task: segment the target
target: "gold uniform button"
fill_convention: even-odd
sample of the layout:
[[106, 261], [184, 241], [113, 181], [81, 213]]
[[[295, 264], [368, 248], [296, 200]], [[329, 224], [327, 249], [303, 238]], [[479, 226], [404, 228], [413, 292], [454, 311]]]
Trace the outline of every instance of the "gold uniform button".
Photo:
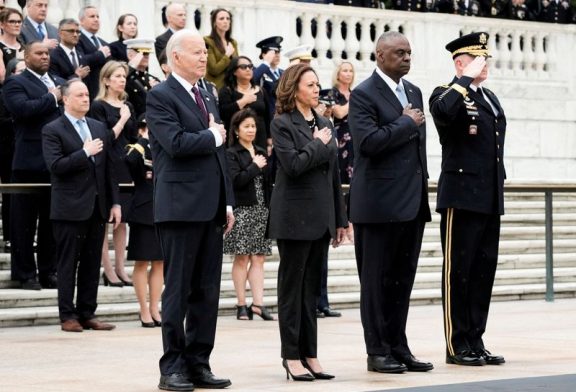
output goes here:
[[463, 172], [463, 169], [461, 169], [457, 170], [461, 173]]
[[500, 161], [498, 156], [497, 158], [497, 162], [499, 162]]
[[499, 132], [497, 130], [496, 132], [496, 136], [499, 136]]
[[500, 147], [498, 144], [497, 146], [498, 150]]
[[495, 119], [495, 123], [498, 123], [498, 121], [499, 120]]

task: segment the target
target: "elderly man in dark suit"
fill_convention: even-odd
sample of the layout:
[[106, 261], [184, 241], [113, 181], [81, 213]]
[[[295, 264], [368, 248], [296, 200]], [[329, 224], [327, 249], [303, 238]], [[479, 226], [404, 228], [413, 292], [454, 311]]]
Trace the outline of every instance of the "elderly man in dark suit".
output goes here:
[[46, 21], [49, 2], [48, 0], [27, 0], [26, 3], [27, 16], [23, 22], [21, 33], [22, 42], [26, 44], [36, 41], [42, 41], [50, 49], [54, 48], [58, 43], [58, 31], [56, 27]]
[[[221, 125], [213, 96], [198, 88], [197, 82], [205, 74], [207, 63], [207, 51], [202, 37], [188, 30], [181, 30], [173, 35], [169, 41], [166, 50], [172, 74], [148, 93], [147, 104], [147, 121], [149, 125], [151, 151], [155, 165], [154, 194], [154, 217], [164, 257], [165, 287], [162, 298], [162, 330], [164, 354], [160, 360], [160, 390], [192, 390], [194, 386], [208, 388], [224, 388], [232, 384], [229, 379], [217, 379], [211, 371], [209, 360], [214, 343], [218, 308], [224, 234], [231, 229], [234, 219], [232, 211], [233, 198], [231, 185], [227, 172], [225, 149], [226, 129]], [[186, 318], [186, 328], [182, 324]]]
[[160, 61], [159, 55], [165, 50], [168, 41], [173, 34], [178, 31], [185, 28], [187, 17], [187, 12], [184, 4], [178, 3], [170, 3], [166, 8], [165, 13], [168, 26], [167, 30], [156, 38], [155, 43], [155, 52], [158, 59]]
[[425, 224], [431, 217], [428, 203], [425, 118], [421, 90], [401, 77], [409, 73], [411, 62], [411, 47], [406, 37], [397, 32], [387, 32], [379, 37], [376, 47], [377, 70], [351, 92], [349, 121], [354, 143], [355, 163], [350, 192], [350, 219], [354, 224], [356, 257], [361, 285], [361, 315], [368, 358], [368, 371], [388, 373], [400, 373], [406, 371], [427, 371], [433, 368], [432, 364], [417, 360], [411, 353], [405, 332], [411, 291], [413, 286]]
[[[67, 332], [81, 332], [85, 329], [102, 330], [114, 329], [114, 325], [104, 323], [95, 318], [99, 278], [100, 264], [106, 219], [116, 224], [120, 223], [121, 215], [118, 186], [114, 174], [114, 156], [111, 152], [109, 131], [103, 123], [84, 117], [90, 106], [88, 89], [82, 81], [78, 79], [66, 82], [62, 87], [64, 114], [44, 127], [42, 131], [43, 141], [43, 153], [46, 164], [51, 173], [51, 215], [57, 247], [58, 269], [58, 301], [61, 329]], [[78, 288], [75, 307], [74, 296], [76, 280]]]
[[471, 366], [502, 364], [506, 361], [502, 356], [491, 354], [485, 347], [482, 337], [485, 331], [498, 258], [500, 227], [500, 217], [504, 212], [503, 184], [506, 177], [503, 160], [504, 141], [506, 130], [506, 119], [503, 109], [494, 93], [481, 85], [488, 78], [488, 33], [478, 32], [459, 37], [445, 46], [454, 59], [456, 75], [450, 84], [438, 87], [433, 92], [430, 98], [430, 108], [442, 146], [442, 169], [438, 185], [436, 210], [441, 213], [441, 235], [444, 255], [442, 292], [443, 296], [446, 349], [446, 363]]
[[77, 21], [69, 18], [60, 21], [58, 29], [59, 30], [60, 44], [55, 48], [50, 51], [50, 72], [59, 76], [64, 79], [70, 79], [77, 78], [84, 79], [90, 72], [90, 67], [88, 61], [94, 60], [95, 56], [84, 56], [84, 54], [77, 46], [81, 32]]
[[[36, 41], [27, 45], [24, 52], [24, 58], [27, 68], [22, 74], [7, 79], [3, 89], [6, 107], [13, 117], [15, 134], [15, 150], [12, 171], [12, 183], [50, 183], [50, 176], [42, 156], [41, 130], [43, 126], [60, 115], [59, 103], [61, 96], [59, 85], [66, 81], [48, 73], [50, 59], [48, 47], [42, 42]], [[40, 290], [42, 288], [56, 288], [56, 265], [51, 226], [49, 220], [50, 200], [45, 194], [16, 194], [12, 196], [11, 219], [12, 253], [11, 259], [12, 279], [19, 281], [24, 289]], [[37, 256], [39, 283], [37, 277], [33, 246], [37, 225], [38, 221], [38, 243]]]
[[84, 6], [79, 13], [79, 18], [81, 29], [81, 33], [77, 48], [83, 52], [85, 56], [93, 55], [94, 57], [90, 64], [90, 73], [84, 80], [89, 90], [91, 102], [98, 93], [99, 85], [99, 77], [100, 71], [104, 64], [108, 61], [111, 52], [107, 42], [96, 35], [100, 28], [100, 22], [98, 9], [93, 6]]

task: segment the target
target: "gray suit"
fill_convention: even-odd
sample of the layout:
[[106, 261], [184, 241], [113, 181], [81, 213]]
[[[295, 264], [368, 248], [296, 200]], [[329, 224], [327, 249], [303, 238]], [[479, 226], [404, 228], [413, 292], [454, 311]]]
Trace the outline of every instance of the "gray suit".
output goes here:
[[[28, 17], [26, 17], [23, 22], [20, 36], [24, 44], [27, 44], [33, 41], [43, 41], [37, 30], [33, 25]], [[53, 25], [44, 21], [44, 25], [47, 36], [47, 38], [55, 39], [59, 40], [58, 29]]]

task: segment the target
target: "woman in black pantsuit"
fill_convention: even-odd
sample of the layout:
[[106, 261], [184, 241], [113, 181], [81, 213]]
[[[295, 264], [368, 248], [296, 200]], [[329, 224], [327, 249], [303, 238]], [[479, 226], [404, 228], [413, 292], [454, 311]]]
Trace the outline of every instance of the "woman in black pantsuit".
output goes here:
[[314, 112], [313, 108], [318, 105], [319, 85], [317, 75], [308, 64], [298, 64], [288, 68], [279, 80], [276, 105], [277, 116], [272, 122], [271, 133], [278, 160], [278, 167], [270, 208], [269, 237], [276, 239], [280, 255], [280, 264], [278, 274], [278, 297], [279, 321], [282, 349], [283, 366], [295, 381], [311, 381], [316, 378], [329, 379], [335, 376], [324, 373], [317, 357], [317, 338], [316, 305], [320, 290], [321, 263], [326, 252], [331, 238], [334, 246], [338, 246], [344, 237], [347, 224], [338, 169], [337, 145], [332, 135], [331, 123]]

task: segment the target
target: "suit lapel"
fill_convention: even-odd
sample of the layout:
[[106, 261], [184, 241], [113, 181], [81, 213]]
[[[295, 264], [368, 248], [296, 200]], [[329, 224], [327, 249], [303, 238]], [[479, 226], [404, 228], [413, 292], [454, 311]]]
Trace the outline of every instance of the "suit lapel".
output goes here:
[[375, 70], [372, 76], [374, 84], [379, 91], [382, 96], [400, 113], [402, 113], [403, 109], [401, 104], [394, 92], [390, 88], [386, 83]]
[[308, 124], [302, 115], [298, 110], [294, 110], [290, 115], [293, 123], [296, 127], [297, 130], [309, 140], [313, 140], [313, 136], [309, 126]]
[[413, 85], [405, 80], [403, 80], [403, 83], [405, 91], [408, 101], [412, 106], [414, 108], [418, 108], [422, 110], [423, 110], [423, 103], [422, 103], [419, 95], [418, 95], [416, 90]]
[[484, 87], [484, 91], [485, 93], [491, 101], [497, 110], [499, 114], [499, 116], [502, 115], [503, 111], [503, 110], [498, 99], [497, 98], [491, 91], [485, 88]]
[[27, 70], [26, 70], [21, 74], [23, 75], [34, 84], [39, 87], [43, 89], [43, 91], [47, 92], [48, 90], [47, 86], [37, 77], [33, 74]]
[[192, 97], [190, 92], [186, 91], [182, 85], [173, 77], [169, 77], [166, 81], [175, 92], [175, 96], [179, 98], [184, 105], [192, 110], [192, 111], [198, 118], [201, 122], [203, 126], [208, 127], [206, 120], [203, 114], [196, 103]]
[[468, 90], [468, 94], [473, 101], [482, 106], [491, 113], [493, 113], [493, 109], [480, 93], [479, 93], [475, 91], [471, 88], [469, 86]]

